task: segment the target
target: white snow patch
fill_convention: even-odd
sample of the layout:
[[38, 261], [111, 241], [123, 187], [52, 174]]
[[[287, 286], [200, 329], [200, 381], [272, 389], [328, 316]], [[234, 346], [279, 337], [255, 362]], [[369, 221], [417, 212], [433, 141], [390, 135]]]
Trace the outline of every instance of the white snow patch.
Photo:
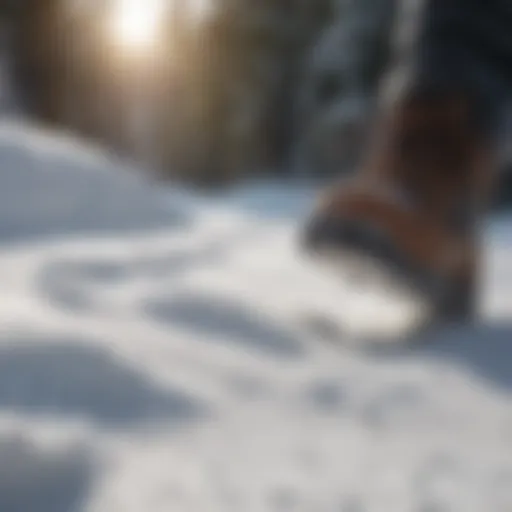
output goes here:
[[[512, 406], [512, 326], [512, 259], [512, 221], [504, 218], [489, 225], [483, 299], [483, 325], [470, 331], [445, 333], [425, 347], [393, 354], [363, 354], [333, 346], [305, 326], [304, 313], [336, 304], [336, 283], [327, 282], [296, 255], [296, 231], [313, 200], [312, 190], [280, 184], [242, 187], [222, 197], [200, 199], [186, 192], [155, 187], [101, 154], [29, 126], [4, 124], [0, 130], [0, 424], [15, 421], [21, 437], [0, 429], [0, 511], [5, 512], [127, 512], [329, 511], [424, 512], [436, 510], [508, 512], [512, 506]], [[70, 432], [89, 431], [84, 446], [100, 459], [108, 454], [109, 466], [91, 464], [81, 451], [69, 448]], [[38, 437], [42, 428], [55, 432], [51, 448]]]

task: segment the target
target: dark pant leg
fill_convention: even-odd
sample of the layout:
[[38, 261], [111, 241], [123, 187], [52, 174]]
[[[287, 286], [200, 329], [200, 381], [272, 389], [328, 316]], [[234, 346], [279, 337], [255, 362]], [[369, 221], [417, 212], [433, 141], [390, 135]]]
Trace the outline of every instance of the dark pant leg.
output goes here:
[[409, 54], [410, 79], [412, 84], [437, 88], [454, 88], [473, 97], [475, 109], [484, 126], [494, 132], [501, 122], [512, 91], [512, 0], [424, 0], [413, 41], [413, 49]]

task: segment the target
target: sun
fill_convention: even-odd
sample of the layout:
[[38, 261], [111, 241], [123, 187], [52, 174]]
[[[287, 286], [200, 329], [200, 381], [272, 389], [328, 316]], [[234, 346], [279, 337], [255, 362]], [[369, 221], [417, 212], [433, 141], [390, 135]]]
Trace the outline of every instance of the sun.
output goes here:
[[161, 25], [165, 14], [166, 0], [113, 0], [111, 15], [111, 22], [113, 35], [118, 44], [134, 50], [143, 50], [151, 47], [157, 42]]

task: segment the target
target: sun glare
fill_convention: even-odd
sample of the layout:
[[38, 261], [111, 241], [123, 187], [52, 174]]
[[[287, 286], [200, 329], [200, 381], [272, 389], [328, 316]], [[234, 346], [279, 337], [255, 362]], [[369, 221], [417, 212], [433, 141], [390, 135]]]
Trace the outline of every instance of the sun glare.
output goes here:
[[159, 29], [164, 15], [165, 7], [165, 0], [114, 0], [112, 16], [114, 36], [119, 43], [132, 49], [142, 49], [150, 47], [157, 41]]

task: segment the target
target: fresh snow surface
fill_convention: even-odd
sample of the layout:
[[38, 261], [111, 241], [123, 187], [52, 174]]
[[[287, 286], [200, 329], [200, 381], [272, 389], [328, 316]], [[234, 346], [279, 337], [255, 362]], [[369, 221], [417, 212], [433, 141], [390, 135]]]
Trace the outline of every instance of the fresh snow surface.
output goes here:
[[68, 137], [52, 135], [22, 123], [5, 122], [0, 128], [0, 512], [508, 512], [512, 509], [512, 324], [512, 220], [495, 219], [488, 225], [482, 325], [473, 331], [444, 333], [424, 346], [388, 352], [358, 352], [311, 326], [317, 313], [336, 309], [336, 286], [297, 258], [296, 230], [315, 197], [312, 189], [282, 184], [253, 184], [210, 198], [145, 182], [137, 173]]

